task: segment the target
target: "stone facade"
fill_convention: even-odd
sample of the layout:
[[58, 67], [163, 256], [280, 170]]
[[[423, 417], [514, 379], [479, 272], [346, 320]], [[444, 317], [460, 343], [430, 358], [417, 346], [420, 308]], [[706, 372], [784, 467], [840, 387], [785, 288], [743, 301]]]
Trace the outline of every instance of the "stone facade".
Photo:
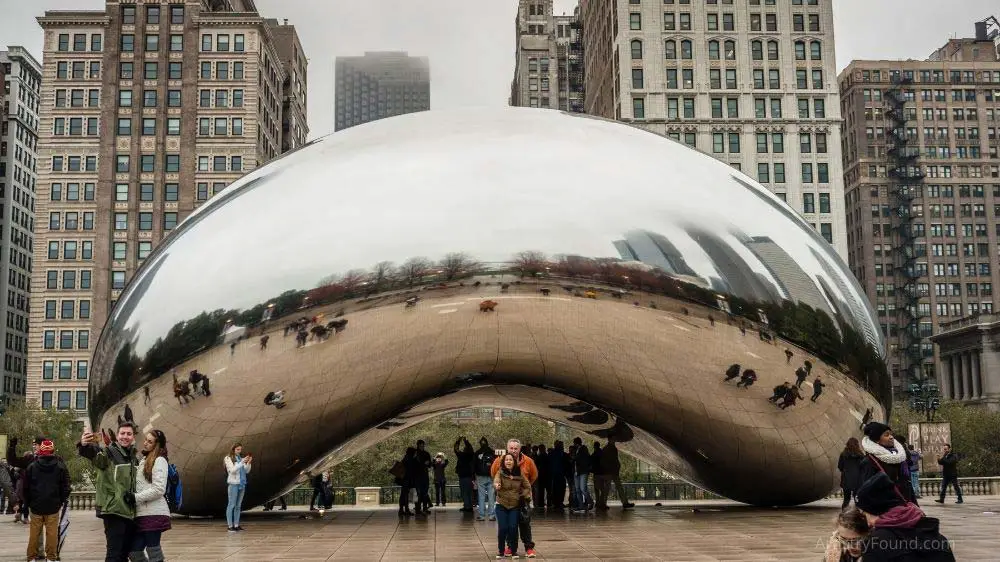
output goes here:
[[[47, 12], [38, 20], [44, 31], [44, 52], [37, 213], [49, 219], [38, 224], [32, 285], [37, 289], [31, 303], [27, 399], [43, 406], [84, 413], [86, 407], [90, 356], [104, 322], [123, 288], [163, 238], [187, 216], [239, 177], [282, 153], [282, 89], [286, 74], [271, 28], [249, 0], [224, 0], [207, 4], [199, 0], [119, 2], [108, 0], [104, 11]], [[57, 315], [50, 310], [59, 302]]]
[[387, 117], [401, 115], [430, 109], [430, 67], [427, 57], [412, 57], [404, 52], [369, 52], [360, 57], [336, 57], [335, 110], [335, 131]]
[[781, 1], [769, 0], [633, 0], [627, 1], [580, 0], [584, 56], [585, 104], [587, 113], [628, 122], [693, 146], [751, 175], [804, 216], [845, 257], [847, 245], [844, 229], [839, 96], [837, 91], [832, 2], [828, 0]]
[[941, 324], [939, 332], [930, 339], [937, 345], [937, 368], [939, 375], [940, 391], [943, 398], [985, 407], [994, 412], [1000, 411], [1000, 316], [991, 314], [972, 317]]
[[552, 0], [520, 0], [515, 24], [517, 49], [514, 74], [509, 102], [512, 106], [549, 108], [575, 112], [584, 112], [584, 100], [582, 35], [579, 23], [579, 7], [574, 15], [554, 15]]
[[[998, 302], [993, 289], [1000, 281], [995, 250], [1000, 239], [1000, 166], [996, 165], [1000, 146], [1000, 61], [992, 38], [953, 39], [924, 60], [854, 60], [839, 76], [843, 116], [846, 222], [849, 265], [873, 304], [887, 340], [894, 385], [904, 386], [916, 368], [933, 377], [942, 358], [935, 359], [931, 337], [950, 319], [994, 312]], [[914, 157], [911, 167], [923, 178], [901, 203], [892, 190], [899, 182], [891, 177], [899, 168], [889, 148], [896, 125], [890, 120], [888, 96], [902, 95], [905, 124], [897, 129], [906, 139]], [[896, 222], [901, 207], [912, 222], [912, 243], [902, 240]], [[912, 284], [913, 304], [905, 289]], [[907, 245], [904, 258], [897, 250]]]
[[0, 395], [0, 406], [6, 406], [11, 399], [24, 398], [26, 381], [29, 322], [28, 311], [35, 213], [36, 165], [37, 160], [39, 93], [41, 82], [41, 66], [24, 47], [13, 46], [0, 53], [0, 132], [0, 246], [0, 294], [4, 297], [0, 302], [0, 317], [7, 319], [0, 329], [4, 343], [3, 386]]

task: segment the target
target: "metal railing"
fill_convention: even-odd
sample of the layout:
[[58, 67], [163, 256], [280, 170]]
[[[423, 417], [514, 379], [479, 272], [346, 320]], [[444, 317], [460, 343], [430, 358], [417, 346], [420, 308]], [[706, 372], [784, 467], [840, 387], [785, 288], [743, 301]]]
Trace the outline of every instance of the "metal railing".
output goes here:
[[[683, 482], [624, 482], [623, 488], [630, 501], [683, 501], [725, 498]], [[959, 481], [964, 496], [981, 496], [1000, 495], [1000, 477], [962, 477]], [[96, 508], [95, 491], [82, 490], [71, 492], [69, 503], [72, 510], [92, 510]], [[313, 489], [309, 487], [297, 487], [284, 496], [289, 506], [308, 506], [313, 496]], [[352, 487], [334, 487], [333, 492], [333, 505], [348, 506], [357, 505], [357, 490]], [[380, 505], [395, 505], [399, 503], [400, 486], [385, 486], [380, 488]], [[942, 478], [921, 478], [919, 484], [922, 496], [935, 496], [939, 494]], [[450, 484], [445, 486], [445, 499], [447, 503], [460, 504], [462, 500], [458, 484]], [[612, 485], [609, 494], [609, 501], [619, 501], [617, 490]], [[835, 490], [827, 498], [842, 498], [842, 490]], [[435, 500], [433, 486], [429, 491], [432, 502]], [[587, 487], [593, 496], [593, 483]]]

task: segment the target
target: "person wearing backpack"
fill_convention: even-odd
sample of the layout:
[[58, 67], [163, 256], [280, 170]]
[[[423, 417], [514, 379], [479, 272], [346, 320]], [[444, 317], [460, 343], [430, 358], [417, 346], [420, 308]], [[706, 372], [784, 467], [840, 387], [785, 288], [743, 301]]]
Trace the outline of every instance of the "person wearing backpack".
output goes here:
[[495, 520], [495, 492], [491, 468], [497, 456], [484, 435], [479, 441], [480, 447], [475, 453], [475, 474], [478, 493], [478, 509], [477, 520], [483, 520], [488, 516], [490, 521]]
[[54, 455], [54, 446], [52, 441], [44, 440], [37, 449], [37, 459], [27, 467], [23, 488], [24, 502], [30, 510], [30, 528], [27, 549], [27, 560], [35, 560], [39, 547], [39, 535], [44, 528], [45, 537], [45, 559], [53, 561], [58, 559], [58, 529], [60, 509], [68, 501], [70, 493], [70, 482], [69, 473], [63, 461]]
[[141, 449], [144, 459], [140, 464], [140, 469], [136, 473], [135, 487], [136, 515], [135, 519], [136, 531], [130, 549], [129, 560], [133, 562], [145, 561], [154, 562], [162, 562], [164, 557], [160, 542], [162, 533], [171, 528], [170, 512], [166, 498], [168, 475], [168, 465], [166, 439], [162, 431], [153, 429], [146, 434]]

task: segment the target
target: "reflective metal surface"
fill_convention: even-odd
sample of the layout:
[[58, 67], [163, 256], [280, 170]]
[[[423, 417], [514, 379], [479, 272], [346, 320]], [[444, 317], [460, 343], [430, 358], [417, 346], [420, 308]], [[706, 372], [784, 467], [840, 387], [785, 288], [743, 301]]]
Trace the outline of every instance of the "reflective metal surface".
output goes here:
[[[92, 424], [109, 429], [128, 403], [137, 423], [165, 430], [185, 487], [184, 512], [219, 513], [226, 503], [222, 458], [237, 441], [256, 456], [244, 506], [258, 505], [291, 485], [305, 468], [337, 462], [356, 450], [431, 415], [484, 403], [522, 409], [604, 436], [616, 432], [622, 448], [732, 499], [771, 506], [811, 501], [824, 495], [836, 484], [836, 456], [869, 407], [879, 417], [891, 398], [876, 318], [844, 263], [807, 223], [766, 189], [728, 166], [678, 143], [626, 125], [550, 111], [510, 109], [499, 111], [428, 112], [387, 119], [337, 133], [252, 172], [193, 214], [158, 248], [122, 294], [97, 347], [92, 382]], [[814, 367], [802, 389], [807, 398], [816, 374], [827, 384], [817, 403], [806, 400], [783, 410], [768, 402], [772, 387], [795, 379], [794, 371], [808, 359]], [[747, 389], [722, 380], [731, 363], [756, 371], [757, 381]], [[195, 369], [210, 380], [210, 396], [201, 395], [202, 379], [183, 385]], [[313, 319], [297, 337], [299, 318]]]

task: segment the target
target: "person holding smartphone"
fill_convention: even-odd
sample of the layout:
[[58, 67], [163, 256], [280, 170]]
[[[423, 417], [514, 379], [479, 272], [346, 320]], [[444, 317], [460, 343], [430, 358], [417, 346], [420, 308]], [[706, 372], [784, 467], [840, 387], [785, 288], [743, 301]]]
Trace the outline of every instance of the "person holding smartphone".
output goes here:
[[134, 443], [137, 427], [132, 421], [123, 421], [118, 427], [115, 441], [102, 447], [100, 435], [86, 430], [82, 435], [80, 442], [77, 446], [79, 454], [90, 461], [97, 471], [95, 486], [96, 492], [97, 515], [103, 522], [106, 540], [106, 561], [120, 561], [127, 560], [135, 532], [134, 522], [136, 511], [135, 489], [137, 465]]
[[251, 454], [243, 455], [243, 446], [238, 442], [231, 448], [231, 453], [224, 458], [224, 463], [227, 473], [228, 501], [226, 512], [227, 523], [229, 532], [235, 532], [244, 530], [240, 525], [240, 517], [247, 481], [247, 475], [251, 469], [253, 459]]

